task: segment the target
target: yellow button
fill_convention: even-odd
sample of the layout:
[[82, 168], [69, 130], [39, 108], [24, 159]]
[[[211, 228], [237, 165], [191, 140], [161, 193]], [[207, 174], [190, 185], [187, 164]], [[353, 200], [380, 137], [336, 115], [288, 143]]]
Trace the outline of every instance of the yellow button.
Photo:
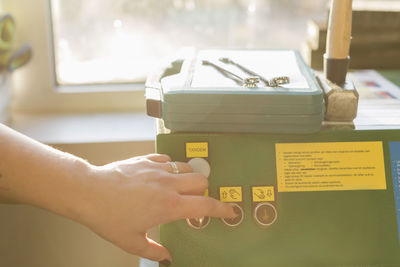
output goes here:
[[274, 187], [272, 186], [259, 186], [255, 187], [252, 187], [252, 196], [253, 202], [276, 201], [275, 200], [274, 191]]
[[223, 202], [242, 202], [242, 188], [240, 187], [220, 187], [220, 200]]
[[203, 158], [207, 158], [208, 156], [208, 143], [206, 142], [189, 142], [187, 143], [186, 144], [186, 157], [189, 158], [196, 158], [194, 157]]

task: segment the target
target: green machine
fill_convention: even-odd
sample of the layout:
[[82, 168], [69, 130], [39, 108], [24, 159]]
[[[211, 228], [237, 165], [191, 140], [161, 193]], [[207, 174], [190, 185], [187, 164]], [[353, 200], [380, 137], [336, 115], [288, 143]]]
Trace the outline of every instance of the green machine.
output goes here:
[[[177, 101], [168, 102], [164, 100], [176, 97], [177, 90], [171, 90], [169, 83], [154, 83], [154, 78], [147, 87], [154, 90], [158, 87], [158, 99], [153, 92], [148, 92], [147, 104], [150, 115], [160, 117], [157, 138], [157, 152], [169, 154], [173, 160], [187, 162], [195, 159], [209, 165], [210, 169], [208, 196], [233, 204], [238, 215], [235, 219], [203, 218], [190, 218], [160, 226], [160, 241], [171, 252], [173, 259], [172, 267], [212, 267], [271, 266], [276, 267], [291, 266], [400, 266], [400, 124], [352, 123], [323, 123], [317, 107], [323, 112], [324, 99], [316, 81], [297, 57], [297, 63], [312, 93], [301, 91], [293, 96], [282, 92], [287, 89], [284, 83], [264, 91], [276, 90], [278, 96], [299, 98], [303, 94], [308, 96], [303, 101], [309, 105], [307, 109], [300, 109], [301, 101], [291, 105], [296, 112], [284, 114], [276, 114], [257, 112], [248, 112], [246, 118], [268, 118], [258, 121], [263, 131], [255, 132], [245, 124], [240, 112], [228, 113], [226, 108], [233, 103], [220, 98], [219, 108], [204, 105], [200, 96], [196, 94], [200, 107], [192, 103], [188, 104], [186, 116], [175, 122], [168, 119], [175, 117], [162, 113], [176, 107]], [[304, 131], [296, 131], [297, 126], [286, 132], [279, 128], [294, 125], [300, 116], [307, 124]], [[181, 63], [162, 73], [163, 77], [180, 75]], [[220, 127], [223, 119], [243, 126], [229, 132], [226, 125]], [[284, 103], [277, 97], [273, 107], [287, 106], [285, 110], [291, 110], [290, 104]], [[244, 95], [252, 94], [254, 89], [239, 85], [234, 89], [245, 91]], [[191, 132], [190, 123], [197, 124], [196, 118], [203, 120], [203, 128], [195, 128]], [[233, 94], [224, 85], [221, 90], [228, 100]], [[189, 98], [190, 90], [179, 89], [186, 102]], [[360, 121], [367, 121], [361, 105], [359, 112]], [[214, 123], [208, 124], [212, 112], [217, 112]], [[216, 67], [202, 64], [201, 68], [209, 68], [221, 73]], [[236, 110], [251, 103], [244, 100]], [[279, 115], [282, 121], [268, 128], [271, 123], [278, 120]], [[182, 83], [188, 85], [186, 75]], [[298, 87], [288, 90], [299, 92]], [[201, 119], [196, 114], [205, 114]], [[179, 108], [185, 108], [184, 101]], [[257, 94], [256, 99], [264, 97]]]
[[208, 147], [208, 154], [204, 155], [211, 166], [211, 173], [209, 177], [209, 196], [224, 200], [223, 193], [227, 193], [228, 202], [233, 201], [241, 207], [242, 214], [237, 221], [224, 221], [214, 218], [203, 219], [204, 228], [194, 219], [194, 227], [184, 220], [160, 226], [160, 240], [172, 253], [174, 266], [400, 266], [400, 248], [395, 196], [399, 207], [400, 130], [371, 130], [323, 130], [314, 134], [189, 134], [181, 133], [157, 135], [157, 149], [159, 153], [167, 153], [176, 161], [189, 161], [186, 151], [188, 144]]

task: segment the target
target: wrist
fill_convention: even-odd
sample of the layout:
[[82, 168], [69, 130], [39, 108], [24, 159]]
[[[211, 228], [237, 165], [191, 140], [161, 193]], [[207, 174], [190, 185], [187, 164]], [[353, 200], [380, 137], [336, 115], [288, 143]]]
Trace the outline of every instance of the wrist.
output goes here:
[[42, 181], [41, 187], [47, 187], [42, 189], [42, 196], [30, 196], [33, 197], [24, 203], [29, 204], [42, 208], [83, 224], [88, 212], [91, 210], [92, 206], [91, 196], [93, 189], [93, 184], [96, 184], [95, 177], [96, 167], [80, 158], [77, 158], [71, 155], [67, 155], [67, 159], [63, 160], [62, 166], [57, 166], [55, 173], [46, 181]]
[[96, 191], [97, 191], [96, 187], [98, 186], [99, 182], [99, 173], [101, 172], [98, 167], [86, 162], [82, 160], [78, 165], [80, 167], [75, 168], [73, 173], [71, 173], [71, 178], [72, 176], [74, 186], [73, 187], [68, 194], [69, 196], [65, 204], [66, 209], [62, 215], [80, 223], [85, 224], [91, 216], [90, 215], [94, 210], [98, 204], [95, 200]]
[[80, 179], [79, 177], [80, 184], [77, 189], [79, 197], [74, 198], [74, 202], [71, 206], [73, 207], [70, 218], [90, 228], [96, 223], [96, 218], [100, 216], [104, 208], [104, 202], [110, 188], [109, 183], [114, 174], [112, 169], [101, 166], [97, 166], [87, 163], [86, 166], [82, 166], [80, 173], [79, 171]]

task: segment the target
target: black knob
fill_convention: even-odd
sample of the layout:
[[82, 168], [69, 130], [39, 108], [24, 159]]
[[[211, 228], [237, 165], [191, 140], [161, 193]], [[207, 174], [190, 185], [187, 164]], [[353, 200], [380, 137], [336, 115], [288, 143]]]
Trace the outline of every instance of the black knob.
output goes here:
[[260, 203], [254, 208], [254, 212], [253, 215], [255, 220], [257, 224], [264, 227], [272, 225], [276, 220], [277, 218], [277, 213], [276, 209], [271, 203], [263, 202], [264, 203]]
[[207, 217], [195, 218], [190, 218], [186, 219], [187, 224], [191, 227], [195, 229], [202, 229], [206, 227], [210, 222], [210, 217], [206, 216]]
[[233, 227], [237, 226], [241, 224], [244, 218], [244, 213], [242, 207], [235, 203], [230, 203], [233, 207], [234, 210], [237, 215], [235, 218], [222, 218], [221, 220], [227, 225]]

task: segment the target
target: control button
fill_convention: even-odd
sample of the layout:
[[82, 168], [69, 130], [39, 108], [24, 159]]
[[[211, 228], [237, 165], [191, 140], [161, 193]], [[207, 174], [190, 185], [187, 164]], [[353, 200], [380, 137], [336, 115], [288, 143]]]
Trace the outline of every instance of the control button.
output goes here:
[[233, 207], [234, 210], [237, 215], [237, 217], [233, 218], [221, 218], [222, 221], [227, 225], [233, 227], [237, 226], [241, 224], [244, 218], [244, 213], [242, 207], [235, 203], [230, 203]]
[[210, 165], [205, 159], [201, 158], [194, 158], [190, 160], [189, 159], [188, 163], [192, 168], [194, 172], [203, 174], [205, 176], [208, 178], [211, 170]]
[[196, 218], [190, 218], [186, 219], [188, 225], [193, 228], [196, 229], [202, 229], [206, 227], [210, 222], [211, 220], [209, 216], [204, 216], [206, 217]]
[[277, 213], [276, 209], [272, 204], [268, 203], [260, 203], [255, 207], [253, 216], [255, 220], [259, 225], [264, 227], [272, 225], [275, 222], [277, 218]]

